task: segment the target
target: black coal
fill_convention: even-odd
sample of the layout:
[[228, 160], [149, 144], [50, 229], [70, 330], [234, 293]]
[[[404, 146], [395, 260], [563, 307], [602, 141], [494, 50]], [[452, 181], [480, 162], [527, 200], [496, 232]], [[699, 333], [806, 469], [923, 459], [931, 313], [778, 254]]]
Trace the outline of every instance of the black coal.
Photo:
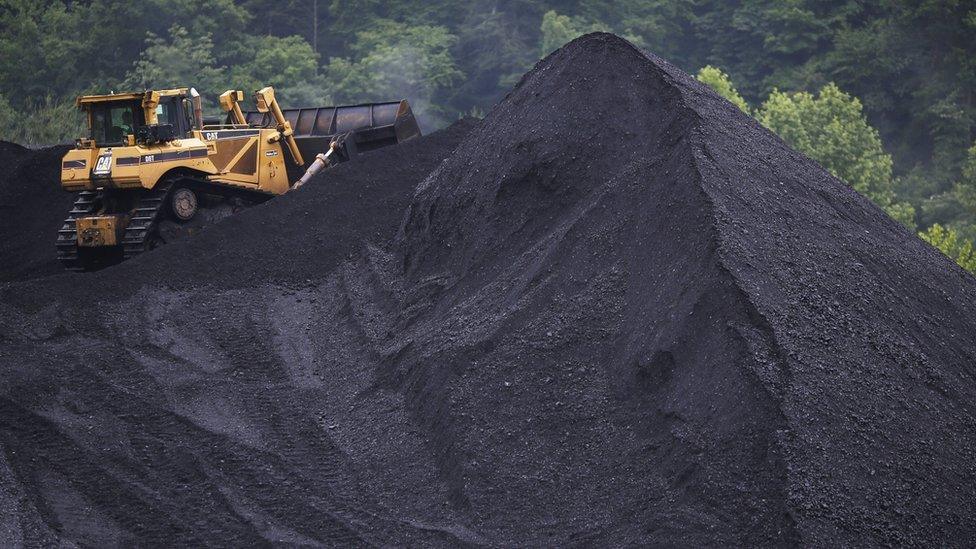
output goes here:
[[683, 72], [610, 34], [583, 36], [540, 62], [486, 118], [342, 165], [306, 186], [143, 257], [93, 275], [68, 275], [0, 286], [0, 495], [5, 539], [24, 543], [245, 545], [257, 543], [415, 545], [968, 545], [976, 541], [973, 522], [976, 478], [976, 281], [871, 204]]
[[0, 176], [0, 264], [0, 283], [9, 281], [24, 280], [62, 273], [65, 269], [57, 262], [54, 244], [58, 232], [75, 198], [70, 194], [60, 188], [60, 161], [69, 147], [58, 146], [37, 150], [29, 150], [12, 143], [0, 142], [0, 165], [5, 166]]

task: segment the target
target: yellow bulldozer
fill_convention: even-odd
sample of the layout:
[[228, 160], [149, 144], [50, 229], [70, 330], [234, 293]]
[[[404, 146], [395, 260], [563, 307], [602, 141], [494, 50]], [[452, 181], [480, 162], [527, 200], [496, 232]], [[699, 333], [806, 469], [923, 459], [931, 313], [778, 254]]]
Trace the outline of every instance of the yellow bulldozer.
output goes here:
[[78, 196], [56, 238], [58, 259], [70, 270], [91, 270], [135, 256], [165, 242], [163, 224], [188, 225], [205, 210], [233, 204], [233, 210], [270, 199], [306, 182], [314, 173], [366, 151], [395, 144], [422, 135], [407, 100], [346, 106], [281, 109], [272, 87], [266, 87], [254, 93], [255, 111], [242, 110], [243, 92], [230, 89], [219, 97], [224, 120], [204, 120], [201, 97], [193, 88], [182, 88], [78, 97], [76, 104], [87, 115], [89, 134], [62, 158], [61, 185]]

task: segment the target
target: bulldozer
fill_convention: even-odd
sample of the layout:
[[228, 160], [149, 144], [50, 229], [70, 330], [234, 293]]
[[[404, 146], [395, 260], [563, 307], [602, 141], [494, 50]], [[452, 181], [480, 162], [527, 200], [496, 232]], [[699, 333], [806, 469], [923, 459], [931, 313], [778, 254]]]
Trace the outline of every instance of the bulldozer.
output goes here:
[[167, 242], [163, 225], [189, 225], [207, 209], [236, 210], [271, 199], [307, 182], [315, 173], [362, 153], [418, 137], [422, 134], [407, 100], [344, 106], [281, 109], [271, 86], [254, 92], [255, 110], [243, 111], [244, 92], [230, 89], [218, 97], [224, 119], [204, 120], [201, 96], [193, 87], [81, 96], [75, 102], [87, 118], [89, 130], [61, 160], [61, 188], [78, 195], [56, 239], [57, 257], [68, 270], [92, 270], [132, 258]]

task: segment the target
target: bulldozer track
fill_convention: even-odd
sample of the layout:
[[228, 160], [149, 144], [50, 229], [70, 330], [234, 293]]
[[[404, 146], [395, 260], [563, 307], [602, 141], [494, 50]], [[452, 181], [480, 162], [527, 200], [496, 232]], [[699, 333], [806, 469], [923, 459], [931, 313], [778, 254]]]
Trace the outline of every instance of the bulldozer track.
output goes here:
[[80, 217], [93, 213], [97, 194], [93, 191], [82, 191], [78, 195], [69, 214], [58, 233], [56, 244], [58, 260], [69, 270], [76, 271], [85, 270], [78, 255], [76, 220]]
[[168, 196], [172, 188], [172, 182], [165, 182], [146, 192], [138, 201], [126, 228], [122, 240], [124, 259], [128, 260], [150, 249], [153, 243], [154, 233], [159, 221], [162, 209], [166, 205]]

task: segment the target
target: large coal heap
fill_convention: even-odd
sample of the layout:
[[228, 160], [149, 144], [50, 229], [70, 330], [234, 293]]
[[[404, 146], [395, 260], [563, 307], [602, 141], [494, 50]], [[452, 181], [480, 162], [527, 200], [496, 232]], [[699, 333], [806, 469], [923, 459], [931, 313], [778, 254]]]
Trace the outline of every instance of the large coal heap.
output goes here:
[[[298, 237], [289, 224], [304, 208], [305, 189], [220, 223], [196, 237], [96, 275], [9, 285], [0, 292], [0, 367], [7, 384], [0, 389], [0, 496], [16, 516], [4, 522], [8, 539], [27, 542], [248, 544], [265, 541], [305, 544], [515, 545], [628, 544], [699, 545], [964, 544], [976, 541], [974, 530], [976, 307], [974, 279], [728, 103], [674, 67], [610, 34], [589, 34], [545, 58], [455, 147], [415, 144], [427, 167], [402, 171], [413, 198], [375, 201], [377, 214], [401, 223], [335, 233], [329, 216], [304, 215], [300, 226], [319, 239]], [[346, 185], [358, 176], [342, 166], [311, 185]], [[375, 163], [393, 167], [398, 148], [373, 153]], [[207, 256], [208, 267], [185, 267], [177, 260]], [[393, 168], [374, 173], [382, 182], [402, 175]], [[360, 199], [367, 205], [384, 185], [372, 185]], [[371, 215], [360, 206], [350, 220]], [[327, 234], [341, 242], [328, 252]]]
[[7, 171], [8, 170], [21, 160], [24, 155], [29, 153], [29, 150], [18, 144], [0, 140], [0, 160]]
[[64, 269], [56, 259], [54, 244], [57, 234], [75, 198], [60, 188], [60, 161], [69, 146], [56, 146], [38, 150], [29, 150], [12, 143], [0, 142], [0, 166], [4, 167], [0, 175], [0, 233], [0, 282], [23, 280], [62, 273]]

